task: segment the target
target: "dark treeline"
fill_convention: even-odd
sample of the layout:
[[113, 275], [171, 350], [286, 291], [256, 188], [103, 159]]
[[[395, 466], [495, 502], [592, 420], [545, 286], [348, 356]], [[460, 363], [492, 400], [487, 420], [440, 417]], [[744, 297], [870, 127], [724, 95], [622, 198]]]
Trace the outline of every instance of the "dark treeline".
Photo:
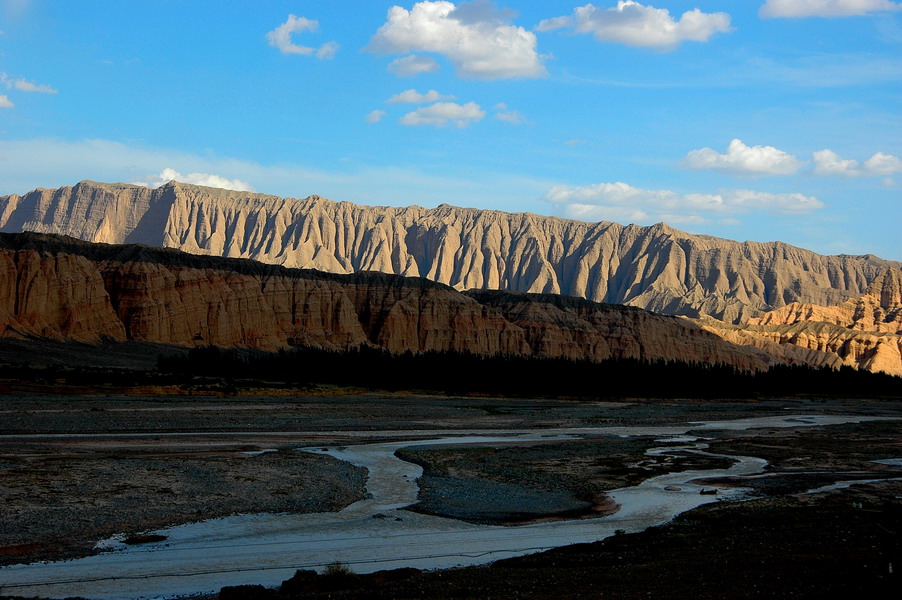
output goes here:
[[902, 378], [858, 371], [848, 367], [837, 370], [782, 365], [760, 373], [745, 372], [729, 366], [659, 361], [649, 362], [632, 359], [614, 359], [602, 362], [511, 356], [480, 356], [468, 353], [446, 352], [409, 353], [394, 355], [383, 350], [365, 347], [347, 352], [302, 348], [271, 353], [207, 347], [193, 349], [182, 355], [158, 358], [159, 373], [181, 380], [200, 377], [225, 379], [233, 383], [247, 380], [301, 386], [330, 385], [394, 391], [400, 390], [526, 397], [587, 397], [744, 398], [782, 396], [874, 397], [902, 397]]

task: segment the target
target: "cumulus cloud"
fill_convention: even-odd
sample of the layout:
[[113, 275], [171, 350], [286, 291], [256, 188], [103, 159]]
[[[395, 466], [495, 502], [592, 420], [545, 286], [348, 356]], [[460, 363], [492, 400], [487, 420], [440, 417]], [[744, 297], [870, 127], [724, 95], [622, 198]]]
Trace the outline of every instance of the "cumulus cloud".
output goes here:
[[902, 10], [902, 4], [888, 0], [768, 0], [761, 7], [759, 11], [760, 16], [766, 18], [838, 17], [867, 15], [875, 12], [898, 11]]
[[713, 170], [732, 174], [757, 176], [770, 175], [787, 175], [795, 173], [802, 167], [803, 163], [791, 155], [772, 146], [749, 146], [738, 139], [732, 139], [725, 153], [721, 154], [710, 148], [704, 148], [690, 151], [681, 163], [683, 167], [696, 170]]
[[849, 159], [844, 159], [834, 152], [828, 149], [824, 149], [813, 153], [814, 164], [813, 173], [820, 175], [861, 176], [863, 172], [858, 161]]
[[0, 81], [8, 89], [15, 89], [18, 91], [40, 93], [55, 94], [59, 91], [46, 84], [36, 84], [23, 78], [12, 78], [4, 72], [0, 74]]
[[889, 175], [897, 173], [902, 173], [902, 161], [898, 157], [880, 152], [877, 152], [863, 163], [863, 167], [865, 172], [871, 175]]
[[380, 54], [397, 54], [413, 52], [432, 52], [444, 55], [452, 62], [459, 76], [478, 79], [534, 78], [544, 76], [546, 72], [536, 48], [537, 42], [535, 34], [524, 29], [510, 24], [511, 13], [497, 10], [488, 0], [461, 3], [458, 7], [450, 1], [424, 1], [416, 3], [410, 11], [395, 5], [388, 10], [386, 23], [382, 25], [370, 41], [367, 49]]
[[439, 102], [427, 107], [420, 108], [403, 116], [398, 123], [408, 126], [421, 126], [426, 125], [438, 127], [445, 127], [450, 124], [462, 129], [471, 123], [480, 121], [486, 114], [477, 103], [471, 102], [463, 105], [451, 102]]
[[902, 161], [897, 157], [879, 151], [863, 162], [856, 160], [843, 158], [833, 151], [828, 149], [824, 149], [813, 153], [814, 164], [813, 173], [817, 175], [830, 176], [858, 177], [875, 176], [885, 176], [897, 173], [902, 173]]
[[0, 108], [14, 108], [14, 103], [9, 99], [7, 95], [0, 95]]
[[393, 60], [388, 66], [386, 70], [400, 77], [413, 77], [422, 74], [435, 72], [439, 71], [440, 67], [437, 61], [430, 57], [415, 55], [411, 55], [404, 57]]
[[158, 175], [151, 175], [131, 183], [153, 188], [159, 187], [173, 180], [184, 183], [210, 187], [241, 191], [254, 191], [253, 187], [245, 181], [236, 179], [230, 180], [217, 175], [202, 173], [191, 173], [184, 175], [171, 168], [166, 168]]
[[730, 32], [731, 17], [725, 13], [705, 13], [698, 9], [687, 11], [677, 20], [673, 18], [668, 10], [647, 6], [632, 0], [620, 0], [615, 7], [605, 9], [589, 4], [575, 8], [572, 15], [553, 18], [541, 21], [537, 28], [540, 32], [563, 28], [571, 28], [580, 33], [591, 33], [598, 41], [620, 43], [630, 46], [651, 48], [661, 51], [673, 50], [685, 41], [707, 42], [715, 33]]
[[379, 123], [386, 114], [386, 112], [382, 110], [374, 110], [367, 114], [365, 119], [368, 123]]
[[269, 45], [278, 48], [281, 53], [286, 54], [314, 55], [318, 58], [323, 59], [333, 58], [339, 47], [337, 43], [333, 41], [328, 42], [317, 48], [295, 44], [292, 40], [292, 34], [307, 31], [316, 32], [319, 26], [318, 21], [297, 16], [293, 14], [289, 14], [287, 21], [266, 34]]
[[625, 220], [638, 223], [665, 221], [678, 224], [697, 224], [716, 221], [722, 224], [737, 224], [736, 219], [732, 215], [752, 211], [762, 211], [783, 214], [806, 214], [823, 208], [824, 204], [815, 198], [796, 193], [777, 194], [740, 189], [723, 191], [711, 194], [679, 194], [670, 190], [652, 190], [637, 188], [622, 182], [570, 187], [565, 185], [554, 186], [545, 195], [546, 200], [563, 206], [564, 213], [569, 217], [586, 220]]
[[453, 96], [441, 94], [435, 90], [430, 90], [423, 94], [421, 94], [414, 89], [409, 89], [393, 96], [386, 101], [388, 103], [406, 103], [421, 104], [439, 101], [440, 100], [450, 100], [456, 98]]

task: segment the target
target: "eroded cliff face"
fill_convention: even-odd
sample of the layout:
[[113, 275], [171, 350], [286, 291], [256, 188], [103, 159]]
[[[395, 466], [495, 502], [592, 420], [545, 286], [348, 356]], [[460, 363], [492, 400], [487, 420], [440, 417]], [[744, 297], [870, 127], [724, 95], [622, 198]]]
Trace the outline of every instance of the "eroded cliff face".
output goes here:
[[716, 333], [726, 340], [739, 344], [751, 344], [788, 362], [819, 363], [834, 367], [845, 365], [874, 372], [902, 375], [902, 274], [897, 270], [888, 270], [874, 281], [868, 288], [865, 295], [834, 306], [794, 303], [752, 319], [742, 326], [730, 327], [720, 323], [704, 322], [704, 328]]
[[750, 348], [727, 344], [687, 319], [650, 313], [645, 310], [622, 306], [600, 304], [578, 298], [553, 295], [522, 294], [498, 291], [474, 291], [465, 293], [483, 305], [498, 311], [509, 321], [524, 331], [525, 338], [533, 354], [600, 361], [610, 358], [633, 358], [643, 360], [654, 360], [666, 357], [679, 361], [712, 364], [721, 362], [754, 369], [757, 361], [770, 364], [778, 361], [763, 352], [754, 352]]
[[806, 303], [793, 303], [783, 308], [766, 313], [760, 317], [749, 319], [750, 325], [789, 325], [802, 322], [823, 322], [830, 323], [853, 330], [880, 333], [902, 333], [902, 271], [890, 270], [878, 277], [868, 288], [864, 296], [854, 298], [835, 306], [822, 306]]
[[188, 346], [211, 345], [272, 350], [299, 345], [343, 350], [371, 344], [396, 353], [453, 350], [488, 355], [498, 354], [600, 359], [626, 357], [720, 363], [747, 369], [762, 369], [773, 361], [760, 351], [731, 344], [683, 319], [653, 314], [634, 308], [601, 305], [580, 299], [507, 293], [463, 293], [429, 280], [368, 272], [340, 275], [278, 267], [250, 261], [194, 256], [175, 251], [135, 246], [98, 245], [37, 234], [0, 234], [0, 317], [4, 336], [37, 337], [94, 343], [104, 340], [135, 340]]
[[0, 251], [0, 321], [4, 324], [5, 336], [37, 336], [60, 341], [75, 340], [96, 343], [105, 338], [125, 340], [125, 331], [114, 310], [103, 279], [95, 264], [83, 257], [72, 255], [49, 255], [33, 250], [23, 250], [18, 252]]
[[129, 185], [82, 182], [75, 186], [0, 198], [0, 231], [15, 232], [25, 230], [63, 234], [89, 241], [112, 243], [137, 243], [176, 248], [195, 254], [244, 258], [295, 268], [313, 268], [336, 273], [375, 271], [430, 279], [459, 289], [496, 289], [575, 296], [598, 302], [633, 305], [665, 314], [714, 317], [732, 323], [796, 302], [830, 306], [861, 295], [880, 274], [901, 265], [871, 256], [823, 256], [781, 243], [736, 242], [681, 232], [660, 224], [651, 227], [623, 226], [610, 222], [589, 223], [532, 215], [441, 206], [433, 209], [360, 206], [318, 198], [292, 199], [172, 183], [155, 190]]

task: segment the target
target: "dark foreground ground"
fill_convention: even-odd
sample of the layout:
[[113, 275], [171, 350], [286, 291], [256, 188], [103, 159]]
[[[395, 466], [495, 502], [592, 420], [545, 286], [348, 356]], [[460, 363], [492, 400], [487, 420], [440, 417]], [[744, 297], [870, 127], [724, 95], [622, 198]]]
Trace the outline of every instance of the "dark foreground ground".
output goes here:
[[[0, 565], [91, 554], [94, 542], [114, 534], [137, 536], [159, 527], [237, 513], [336, 510], [362, 497], [365, 473], [329, 457], [299, 452], [303, 446], [358, 442], [362, 431], [376, 441], [381, 430], [441, 430], [661, 424], [791, 414], [851, 414], [902, 417], [902, 405], [893, 402], [794, 400], [739, 402], [633, 400], [626, 402], [469, 398], [376, 394], [239, 398], [89, 397], [0, 397]], [[840, 481], [902, 477], [902, 468], [873, 461], [902, 458], [902, 420], [806, 429], [762, 429], [739, 432], [704, 432], [712, 453], [759, 456], [772, 463], [764, 475], [717, 483], [753, 488], [763, 499], [742, 503], [715, 503], [685, 514], [664, 527], [474, 568], [423, 573], [413, 570], [356, 576], [336, 566], [328, 576], [303, 573], [279, 590], [225, 589], [221, 598], [832, 598], [898, 598], [902, 589], [902, 482], [885, 482], [814, 494], [802, 492]], [[670, 471], [721, 466], [729, 459], [689, 455], [655, 459], [645, 455], [646, 448], [664, 445], [654, 438], [611, 438], [513, 448], [423, 447], [403, 452], [425, 468], [420, 504], [412, 509], [479, 522], [513, 523], [543, 518], [589, 516], [604, 503], [603, 492]]]

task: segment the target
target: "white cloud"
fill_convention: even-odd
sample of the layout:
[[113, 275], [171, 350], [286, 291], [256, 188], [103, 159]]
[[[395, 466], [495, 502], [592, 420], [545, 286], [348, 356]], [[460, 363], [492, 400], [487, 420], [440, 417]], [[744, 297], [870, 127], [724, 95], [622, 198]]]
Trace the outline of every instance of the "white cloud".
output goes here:
[[46, 84], [36, 84], [23, 78], [10, 78], [6, 72], [0, 74], [0, 82], [8, 89], [15, 89], [19, 91], [54, 94], [59, 91]]
[[871, 176], [884, 176], [902, 172], [902, 161], [897, 157], [879, 151], [862, 163], [856, 160], [843, 158], [829, 149], [813, 152], [814, 166], [812, 172], [817, 175], [828, 176], [860, 177]]
[[784, 214], [807, 214], [823, 208], [825, 204], [813, 197], [804, 195], [799, 193], [777, 194], [744, 190], [736, 190], [727, 198], [730, 206], [762, 210]]
[[761, 176], [766, 175], [787, 175], [795, 173], [802, 167], [803, 163], [791, 155], [772, 146], [749, 146], [738, 139], [733, 139], [728, 146], [727, 151], [721, 154], [710, 148], [704, 148], [690, 151], [681, 162], [682, 167], [697, 170], [714, 170], [732, 174]]
[[436, 72], [441, 68], [436, 60], [430, 57], [415, 55], [410, 55], [405, 57], [399, 58], [394, 60], [388, 65], [387, 70], [399, 77], [413, 77], [422, 74]]
[[20, 91], [54, 94], [58, 93], [58, 91], [50, 86], [45, 84], [38, 85], [19, 78], [15, 83], [15, 88]]
[[897, 173], [902, 173], [902, 161], [898, 157], [880, 152], [877, 152], [863, 163], [863, 168], [868, 174], [875, 175], [889, 175]]
[[9, 99], [7, 95], [0, 95], [0, 108], [14, 108], [14, 103]]
[[459, 128], [465, 127], [471, 123], [480, 121], [486, 114], [476, 103], [472, 102], [462, 105], [450, 102], [440, 102], [427, 107], [420, 108], [403, 116], [398, 122], [404, 125], [411, 126], [419, 126], [426, 125], [438, 127], [446, 127], [449, 123]]
[[184, 183], [210, 187], [241, 191], [254, 191], [253, 187], [245, 181], [236, 179], [230, 180], [217, 175], [195, 172], [184, 175], [171, 168], [166, 168], [158, 175], [151, 175], [141, 179], [132, 182], [133, 184], [147, 187], [156, 188], [173, 180]]
[[456, 5], [451, 1], [424, 1], [416, 3], [410, 11], [398, 6], [392, 6], [388, 12], [386, 21], [373, 36], [367, 49], [382, 54], [395, 54], [419, 51], [442, 54], [448, 58], [462, 77], [482, 79], [534, 78], [544, 76], [546, 71], [536, 50], [536, 35], [522, 28], [509, 24], [510, 13], [497, 11], [489, 0], [477, 0]]
[[783, 214], [806, 214], [823, 208], [824, 204], [815, 198], [796, 193], [777, 194], [740, 189], [724, 191], [712, 194], [679, 194], [670, 190], [649, 190], [634, 187], [622, 182], [573, 187], [562, 185], [552, 187], [545, 195], [546, 200], [563, 206], [564, 214], [572, 218], [588, 220], [625, 220], [638, 223], [663, 222], [697, 224], [716, 221], [722, 224], [737, 224], [737, 220], [730, 215], [754, 211], [760, 211]]
[[429, 90], [425, 93], [421, 94], [414, 89], [409, 89], [393, 96], [386, 101], [388, 103], [406, 103], [421, 104], [440, 101], [438, 100], [450, 100], [456, 98], [453, 96], [441, 94], [435, 90]]
[[286, 54], [314, 55], [321, 59], [333, 58], [340, 45], [333, 41], [327, 42], [317, 49], [312, 47], [298, 45], [293, 42], [291, 37], [293, 33], [308, 31], [314, 32], [318, 30], [319, 25], [318, 21], [297, 16], [293, 14], [289, 14], [287, 21], [266, 34], [269, 45], [278, 48], [281, 53]]
[[525, 115], [515, 109], [503, 112], [499, 112], [495, 114], [495, 118], [503, 122], [517, 125], [525, 123], [526, 121]]
[[685, 41], [707, 42], [714, 34], [731, 31], [731, 17], [725, 13], [704, 13], [698, 9], [686, 11], [678, 21], [672, 17], [667, 9], [660, 9], [630, 0], [620, 0], [615, 7], [605, 9], [589, 4], [575, 8], [572, 16], [565, 16], [542, 20], [536, 30], [545, 31], [562, 28], [571, 28], [580, 33], [591, 33], [600, 42], [616, 42], [631, 46], [652, 48], [663, 51], [673, 50]]
[[325, 43], [318, 48], [316, 52], [316, 57], [320, 59], [333, 59], [339, 48], [339, 44], [335, 41], [331, 41]]
[[860, 16], [875, 12], [896, 11], [902, 10], [902, 4], [888, 0], [767, 0], [759, 11], [760, 17], [771, 18], [837, 17], [850, 16]]
[[386, 114], [386, 112], [382, 110], [374, 110], [367, 114], [365, 119], [368, 123], [379, 123]]
[[848, 159], [844, 159], [834, 152], [828, 149], [824, 149], [813, 153], [814, 164], [813, 173], [818, 175], [863, 176], [859, 161]]

